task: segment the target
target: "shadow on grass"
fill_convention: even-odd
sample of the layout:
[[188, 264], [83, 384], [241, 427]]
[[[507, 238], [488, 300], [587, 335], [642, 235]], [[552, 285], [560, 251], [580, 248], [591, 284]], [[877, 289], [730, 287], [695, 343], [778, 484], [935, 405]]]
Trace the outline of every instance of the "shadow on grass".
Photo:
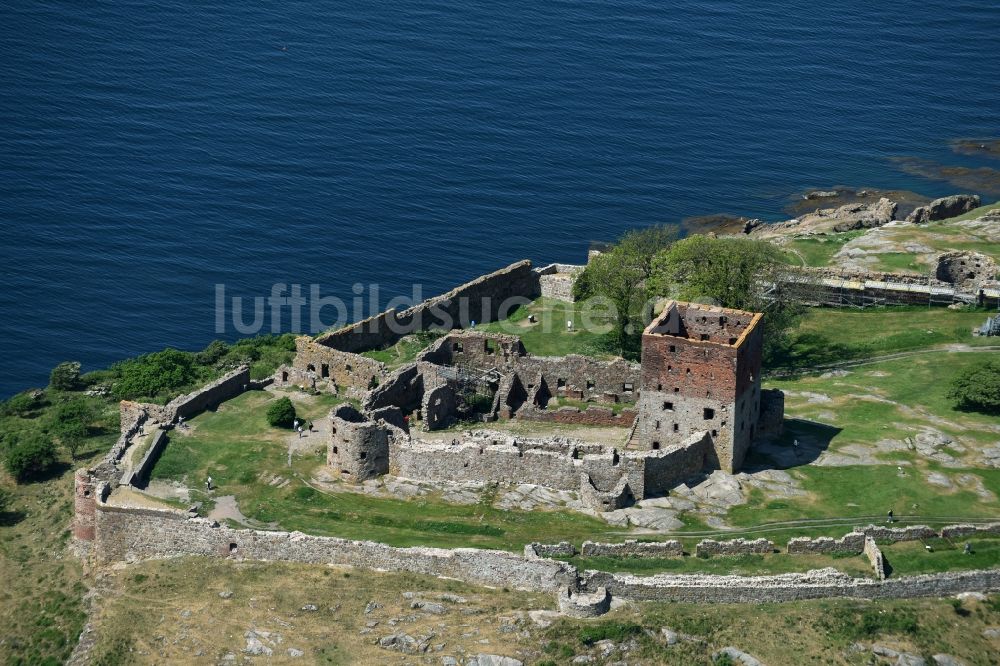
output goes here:
[[781, 437], [755, 441], [752, 445], [743, 466], [744, 471], [757, 472], [772, 469], [787, 469], [810, 464], [819, 458], [821, 454], [829, 448], [832, 441], [843, 429], [810, 420], [795, 418], [791, 419], [785, 418]]
[[801, 333], [793, 335], [770, 351], [768, 362], [771, 374], [780, 375], [793, 374], [821, 366], [863, 357], [871, 354], [871, 350], [864, 344], [853, 346], [840, 343], [835, 343], [820, 333]]
[[0, 527], [10, 527], [15, 525], [22, 521], [26, 517], [26, 513], [16, 510], [14, 511], [0, 511]]
[[72, 469], [73, 465], [62, 461], [58, 461], [42, 470], [36, 471], [20, 480], [20, 483], [41, 483], [53, 480], [62, 476]]

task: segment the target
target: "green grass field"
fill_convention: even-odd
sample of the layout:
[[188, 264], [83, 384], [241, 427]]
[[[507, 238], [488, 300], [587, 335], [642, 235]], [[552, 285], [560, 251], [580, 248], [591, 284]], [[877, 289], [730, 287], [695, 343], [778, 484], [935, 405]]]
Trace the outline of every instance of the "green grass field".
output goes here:
[[[604, 348], [603, 340], [610, 328], [608, 312], [597, 305], [597, 301], [571, 303], [549, 298], [539, 298], [528, 305], [520, 307], [506, 320], [478, 326], [477, 330], [516, 335], [520, 337], [527, 351], [535, 356], [564, 356], [570, 354], [577, 354], [601, 357], [609, 357], [614, 355]], [[536, 324], [528, 321], [529, 315], [536, 315]], [[573, 322], [572, 330], [566, 327], [567, 320]]]
[[797, 238], [788, 241], [781, 245], [787, 252], [789, 265], [804, 265], [808, 267], [824, 267], [829, 265], [834, 255], [848, 242], [863, 235], [865, 231], [852, 231], [841, 233]]
[[780, 353], [774, 364], [777, 369], [806, 369], [820, 365], [953, 344], [976, 346], [997, 345], [996, 339], [973, 336], [972, 331], [986, 320], [991, 313], [977, 310], [950, 310], [942, 308], [894, 307], [857, 310], [826, 308], [812, 308], [807, 311], [795, 329], [790, 332], [788, 344]]

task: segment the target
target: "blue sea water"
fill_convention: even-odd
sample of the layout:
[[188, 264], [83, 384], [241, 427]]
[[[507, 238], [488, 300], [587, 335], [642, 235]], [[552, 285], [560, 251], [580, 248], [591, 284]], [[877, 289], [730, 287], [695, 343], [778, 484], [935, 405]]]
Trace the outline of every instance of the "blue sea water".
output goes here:
[[960, 188], [904, 174], [888, 158], [899, 154], [972, 167], [987, 164], [950, 154], [950, 138], [1000, 136], [1000, 6], [995, 2], [767, 2], [627, 0], [316, 2], [177, 2], [13, 0], [0, 7], [0, 272], [0, 396], [46, 383], [48, 370], [59, 361], [77, 358], [90, 370], [130, 355], [171, 346], [197, 349], [216, 337], [215, 284], [225, 284], [228, 295], [267, 296], [274, 283], [320, 284], [323, 293], [350, 296], [353, 283], [380, 283], [384, 300], [421, 282], [427, 296], [520, 258], [580, 263], [590, 241], [612, 239], [628, 228], [723, 211], [779, 220], [792, 192], [840, 184], [914, 190], [939, 197]]

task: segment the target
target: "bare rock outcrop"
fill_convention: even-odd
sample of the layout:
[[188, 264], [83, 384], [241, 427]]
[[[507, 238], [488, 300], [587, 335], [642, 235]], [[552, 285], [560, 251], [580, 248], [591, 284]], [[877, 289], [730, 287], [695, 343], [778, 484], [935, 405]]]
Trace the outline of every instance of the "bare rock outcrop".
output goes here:
[[982, 204], [979, 195], [959, 194], [937, 199], [924, 206], [918, 207], [906, 218], [906, 222], [918, 224], [951, 218], [965, 213], [977, 208]]

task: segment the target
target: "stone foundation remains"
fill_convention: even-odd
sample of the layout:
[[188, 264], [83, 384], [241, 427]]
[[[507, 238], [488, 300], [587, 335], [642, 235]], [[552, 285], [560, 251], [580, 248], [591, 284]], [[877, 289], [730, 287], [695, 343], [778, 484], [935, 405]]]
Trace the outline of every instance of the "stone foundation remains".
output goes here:
[[746, 540], [739, 538], [727, 541], [720, 541], [705, 539], [696, 544], [696, 557], [731, 556], [749, 554], [770, 554], [775, 552], [775, 545], [769, 540], [762, 538], [754, 540]]
[[680, 541], [670, 540], [659, 542], [642, 542], [635, 540], [627, 540], [622, 543], [604, 543], [588, 541], [583, 542], [581, 550], [582, 556], [587, 557], [645, 558], [662, 558], [683, 556], [683, 547]]

